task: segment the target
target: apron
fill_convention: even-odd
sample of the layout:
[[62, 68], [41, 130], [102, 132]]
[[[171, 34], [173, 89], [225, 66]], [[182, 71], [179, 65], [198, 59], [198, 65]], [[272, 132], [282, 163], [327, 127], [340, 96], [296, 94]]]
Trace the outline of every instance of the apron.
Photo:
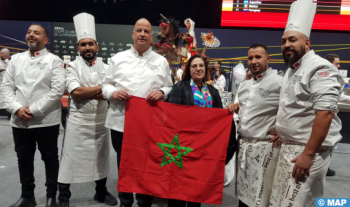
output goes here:
[[67, 119], [66, 129], [62, 149], [59, 172], [58, 182], [63, 183], [79, 183], [95, 181], [106, 178], [109, 172], [109, 131], [105, 126], [105, 122], [107, 113], [100, 114], [70, 113]]
[[[236, 196], [244, 203], [251, 207], [267, 207], [269, 203], [269, 198], [270, 198], [273, 179], [276, 169], [280, 148], [271, 146], [274, 143], [268, 143], [269, 138], [263, 139], [241, 138], [239, 140], [239, 151], [236, 163]], [[273, 137], [270, 134], [268, 137]]]
[[306, 182], [296, 182], [292, 175], [293, 170], [295, 163], [291, 163], [291, 160], [299, 156], [305, 150], [305, 145], [295, 142], [285, 140], [281, 146], [280, 154], [278, 160], [278, 166], [274, 178], [270, 200], [270, 206], [306, 207], [314, 207], [316, 198], [320, 198], [323, 197], [323, 192], [326, 174], [330, 163], [332, 149], [330, 148], [321, 147], [319, 151], [315, 156], [313, 160], [313, 163], [310, 169], [310, 176], [306, 178]]

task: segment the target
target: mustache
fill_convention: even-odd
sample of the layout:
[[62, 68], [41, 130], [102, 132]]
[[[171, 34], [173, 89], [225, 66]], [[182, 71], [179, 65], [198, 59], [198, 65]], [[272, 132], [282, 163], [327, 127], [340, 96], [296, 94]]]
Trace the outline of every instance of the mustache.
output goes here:
[[295, 55], [296, 51], [297, 50], [290, 48], [286, 48], [285, 50], [284, 48], [283, 55], [284, 55], [288, 52], [293, 52]]
[[37, 41], [37, 39], [35, 38], [27, 38], [28, 39], [26, 39], [28, 43], [30, 39], [31, 40]]
[[81, 54], [85, 54], [90, 52], [94, 54], [97, 53], [93, 50], [86, 50], [81, 52], [83, 53]]

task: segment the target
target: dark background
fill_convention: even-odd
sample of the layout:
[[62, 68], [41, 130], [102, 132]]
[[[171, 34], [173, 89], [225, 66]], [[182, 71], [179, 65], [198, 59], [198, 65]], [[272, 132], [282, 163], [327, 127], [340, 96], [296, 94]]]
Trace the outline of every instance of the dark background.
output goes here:
[[[167, 17], [173, 16], [181, 22], [180, 26], [184, 27], [184, 20], [189, 17], [195, 21], [196, 38], [198, 43], [198, 48], [203, 48], [202, 42], [200, 36], [202, 32], [213, 31], [215, 36], [221, 41], [220, 48], [208, 49], [207, 54], [213, 60], [217, 59], [222, 60], [226, 69], [240, 61], [244, 62], [247, 55], [247, 51], [250, 45], [257, 42], [263, 43], [269, 47], [272, 60], [270, 66], [276, 69], [285, 69], [282, 58], [280, 47], [280, 39], [283, 33], [283, 29], [256, 28], [220, 27], [222, 0], [122, 0], [30, 0], [0, 0], [0, 34], [7, 35], [24, 41], [25, 32], [31, 22], [45, 22], [51, 25], [52, 21], [52, 29], [56, 25], [65, 25], [73, 30], [73, 16], [81, 12], [86, 12], [95, 16], [97, 38], [101, 48], [103, 47], [102, 42], [114, 43], [116, 45], [123, 44], [122, 47], [112, 48], [115, 49], [129, 49], [125, 44], [132, 43], [131, 34], [132, 28], [136, 20], [142, 17], [147, 18], [153, 26], [153, 30], [157, 31], [158, 23], [161, 13]], [[339, 54], [342, 61], [341, 65], [341, 69], [350, 69], [350, 37], [349, 32], [327, 31], [313, 30], [311, 34], [312, 49], [321, 56], [331, 53]], [[53, 41], [62, 39], [52, 35], [51, 44], [47, 46], [53, 53], [56, 49]], [[7, 44], [4, 46], [11, 46], [22, 47], [26, 50], [26, 45], [18, 45], [10, 41], [11, 45]], [[101, 54], [97, 55], [106, 59], [115, 51], [109, 51], [104, 57], [100, 49]], [[61, 58], [65, 48], [62, 48], [60, 44], [59, 54]], [[0, 37], [0, 43], [9, 43], [9, 41]], [[73, 51], [67, 50], [74, 59], [74, 55]], [[14, 22], [10, 22], [5, 20], [19, 20]], [[188, 31], [184, 28], [182, 28], [183, 33]], [[106, 50], [112, 50], [109, 46]], [[74, 41], [75, 37], [70, 39]]]
[[184, 20], [190, 18], [197, 20], [196, 26], [200, 28], [220, 28], [221, 10], [222, 4], [222, 0], [189, 0], [185, 1], [181, 0], [116, 0], [116, 4], [113, 0], [101, 0], [14, 0], [0, 0], [0, 20], [29, 20], [55, 22], [72, 22], [72, 17], [77, 14], [82, 12], [86, 12], [95, 15], [96, 23], [107, 24], [119, 24], [134, 25], [137, 19], [144, 17], [148, 19], [152, 25], [157, 25], [160, 18], [160, 13], [166, 16], [174, 16], [178, 19]]

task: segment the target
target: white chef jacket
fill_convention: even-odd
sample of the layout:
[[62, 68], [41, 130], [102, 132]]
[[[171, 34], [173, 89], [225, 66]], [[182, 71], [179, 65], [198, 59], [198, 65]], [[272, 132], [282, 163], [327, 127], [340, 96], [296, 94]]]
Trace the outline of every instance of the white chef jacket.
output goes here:
[[[95, 87], [102, 84], [104, 82], [107, 69], [105, 69], [104, 62], [97, 60], [92, 62], [92, 66], [80, 56], [75, 60], [69, 63], [67, 69], [68, 69], [66, 77], [66, 86], [70, 96], [72, 91], [73, 91], [79, 87]], [[107, 100], [95, 100], [91, 99], [79, 100], [75, 100], [71, 97], [70, 102], [69, 109], [70, 107], [70, 113], [78, 112], [79, 113], [84, 113], [99, 114], [107, 112], [108, 105]]]
[[219, 90], [221, 88], [222, 91], [224, 91], [226, 84], [226, 78], [222, 75], [220, 75], [220, 76], [214, 84], [214, 87]]
[[111, 58], [110, 67], [107, 72], [105, 83], [102, 85], [102, 89], [104, 98], [110, 100], [110, 106], [107, 117], [106, 126], [107, 127], [120, 132], [124, 132], [125, 106], [126, 102], [112, 99], [112, 94], [118, 90], [123, 89], [131, 95], [143, 98], [147, 98], [148, 94], [153, 90], [160, 90], [164, 92], [164, 96], [167, 97], [171, 90], [172, 82], [170, 74], [170, 68], [166, 59], [162, 56], [152, 51], [151, 48], [140, 56], [136, 50], [132, 46], [131, 49], [118, 53]]
[[330, 147], [340, 141], [342, 137], [339, 132], [342, 125], [340, 120], [336, 113], [338, 112], [338, 101], [344, 82], [337, 69], [328, 61], [315, 54], [313, 50], [311, 50], [301, 58], [298, 62], [294, 64], [295, 69], [288, 69], [284, 77], [281, 89], [281, 95], [278, 114], [277, 116], [276, 127], [278, 134], [284, 139], [301, 143], [306, 144], [310, 137], [315, 117], [318, 110], [335, 112], [328, 134], [321, 146]]
[[[13, 55], [6, 71], [1, 89], [2, 94], [7, 105], [7, 110], [13, 115], [10, 122], [13, 127], [20, 128], [34, 128], [51, 126], [59, 124], [61, 121], [61, 104], [60, 99], [65, 91], [65, 79], [66, 71], [62, 60], [58, 57], [50, 53], [45, 48], [35, 53], [35, 57], [32, 57], [29, 51]], [[18, 117], [14, 115], [20, 107], [28, 107], [33, 115], [33, 118], [28, 121], [29, 122], [22, 123]]]
[[[8, 65], [9, 61], [8, 59], [2, 60], [0, 57], [0, 69], [6, 69]], [[0, 71], [0, 84], [2, 84], [4, 75], [5, 75], [6, 71], [2, 71], [1, 73]]]
[[250, 138], [260, 138], [267, 139], [267, 133], [276, 130], [275, 127], [276, 119], [279, 103], [281, 86], [283, 78], [275, 73], [270, 68], [258, 76], [256, 81], [254, 78], [245, 81], [241, 83], [238, 92], [237, 91], [240, 108], [239, 111], [239, 122], [238, 133], [241, 137]]
[[[2, 60], [0, 57], [0, 69], [6, 69], [9, 62], [9, 60], [8, 59]], [[6, 105], [3, 98], [2, 94], [0, 92], [0, 109], [6, 109]], [[0, 87], [1, 87], [3, 80], [4, 74], [5, 76], [6, 71], [2, 71], [1, 73], [0, 71]]]

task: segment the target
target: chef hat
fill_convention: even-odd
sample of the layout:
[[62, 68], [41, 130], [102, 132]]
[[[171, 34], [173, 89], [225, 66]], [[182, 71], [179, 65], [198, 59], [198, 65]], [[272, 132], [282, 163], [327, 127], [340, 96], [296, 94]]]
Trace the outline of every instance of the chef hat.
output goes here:
[[95, 40], [96, 42], [95, 23], [94, 16], [91, 15], [86, 13], [81, 13], [73, 17], [75, 27], [77, 36], [78, 43], [81, 39], [86, 38], [91, 38]]
[[310, 0], [298, 0], [294, 2], [293, 2], [290, 9], [288, 20], [286, 25], [285, 32], [290, 31], [296, 31], [300, 32], [304, 34], [309, 38], [310, 36], [312, 26], [316, 10], [317, 5]]

